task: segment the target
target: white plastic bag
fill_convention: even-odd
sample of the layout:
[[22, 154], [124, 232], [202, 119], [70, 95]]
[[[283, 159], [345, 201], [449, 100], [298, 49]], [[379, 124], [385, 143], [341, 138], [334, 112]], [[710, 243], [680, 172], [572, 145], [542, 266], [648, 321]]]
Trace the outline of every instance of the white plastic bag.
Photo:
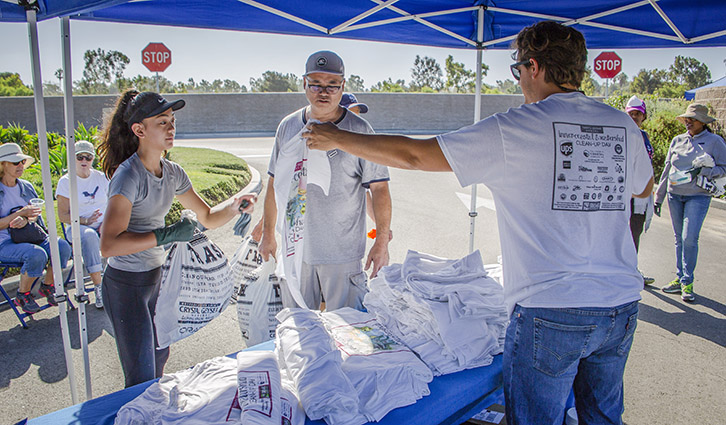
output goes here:
[[224, 253], [201, 232], [195, 232], [194, 237], [188, 242], [178, 242], [173, 244], [162, 267], [161, 286], [155, 312], [154, 320], [159, 348], [163, 348], [196, 332], [219, 315], [227, 307], [235, 285], [231, 278], [228, 260]]
[[[248, 347], [271, 340], [275, 337], [275, 331], [277, 323], [275, 316], [282, 308], [282, 302], [280, 292], [280, 282], [274, 272], [276, 265], [273, 257], [269, 262], [264, 262], [255, 269], [244, 271], [237, 287], [236, 294], [238, 321], [243, 339]], [[256, 251], [257, 243], [251, 240], [246, 249], [240, 249], [235, 256], [233, 268], [236, 272], [246, 268], [243, 263], [249, 260], [250, 256], [256, 257], [260, 256]]]
[[241, 244], [237, 249], [230, 261], [231, 272], [234, 283], [234, 290], [231, 297], [233, 301], [237, 302], [237, 295], [239, 291], [239, 285], [243, 280], [245, 275], [257, 269], [262, 263], [262, 257], [259, 251], [259, 242], [254, 240], [248, 235], [243, 240]]

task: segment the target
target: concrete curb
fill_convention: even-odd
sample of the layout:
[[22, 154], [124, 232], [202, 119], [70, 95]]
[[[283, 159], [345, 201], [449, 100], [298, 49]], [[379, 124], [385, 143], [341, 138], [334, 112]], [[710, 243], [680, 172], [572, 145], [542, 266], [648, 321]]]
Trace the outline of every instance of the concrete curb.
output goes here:
[[723, 210], [726, 210], [726, 200], [718, 198], [713, 198], [711, 203], [711, 207]]
[[[261, 175], [259, 171], [248, 164], [251, 174], [251, 181], [242, 189], [243, 193], [261, 193], [262, 185]], [[19, 275], [18, 275], [3, 279], [1, 283], [4, 290], [7, 292], [10, 297], [13, 297], [16, 292], [19, 285]], [[64, 280], [69, 270], [69, 268], [65, 268], [63, 274]], [[0, 307], [0, 311], [10, 307], [5, 305]], [[37, 288], [33, 291], [37, 293]], [[0, 301], [5, 301], [4, 299], [0, 299]]]

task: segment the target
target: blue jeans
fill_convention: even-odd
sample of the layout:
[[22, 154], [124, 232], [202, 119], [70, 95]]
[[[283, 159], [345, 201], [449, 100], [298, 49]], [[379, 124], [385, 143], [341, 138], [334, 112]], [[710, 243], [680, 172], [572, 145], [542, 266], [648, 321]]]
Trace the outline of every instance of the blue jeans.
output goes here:
[[[50, 245], [49, 238], [41, 244], [37, 245], [29, 243], [15, 243], [10, 240], [5, 241], [0, 247], [0, 262], [5, 262], [22, 263], [21, 273], [26, 273], [31, 277], [41, 277], [50, 257]], [[61, 268], [65, 268], [71, 252], [69, 244], [63, 238], [58, 238], [58, 244], [61, 264]]]
[[608, 308], [526, 308], [516, 305], [507, 330], [503, 358], [503, 374], [507, 421], [509, 425], [532, 424], [546, 424], [559, 425], [563, 423], [568, 395], [574, 389], [576, 407], [581, 425], [596, 424], [620, 424], [623, 411], [623, 374], [637, 324], [638, 301], [616, 307]]
[[668, 204], [675, 236], [677, 271], [678, 278], [683, 285], [687, 285], [693, 282], [698, 253], [698, 241], [700, 232], [711, 202], [711, 195], [700, 195], [686, 196], [668, 193]]
[[[84, 225], [80, 225], [80, 232], [83, 263], [88, 273], [94, 273], [102, 271], [102, 260], [100, 250], [100, 237], [98, 231], [92, 227]], [[72, 239], [72, 235], [71, 226], [65, 226], [66, 236], [67, 239]]]

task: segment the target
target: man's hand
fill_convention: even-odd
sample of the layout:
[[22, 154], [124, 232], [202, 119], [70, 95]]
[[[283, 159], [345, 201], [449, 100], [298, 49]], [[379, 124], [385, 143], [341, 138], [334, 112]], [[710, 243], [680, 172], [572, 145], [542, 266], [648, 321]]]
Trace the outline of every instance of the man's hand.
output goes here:
[[338, 147], [337, 142], [342, 132], [334, 124], [327, 122], [329, 123], [308, 123], [306, 131], [302, 132], [302, 137], [306, 140], [307, 148], [325, 151], [333, 150]]
[[367, 271], [373, 263], [373, 268], [370, 275], [371, 278], [376, 277], [378, 272], [383, 267], [389, 264], [388, 241], [383, 242], [384, 239], [377, 239], [369, 252], [366, 262], [365, 269]]
[[654, 206], [654, 214], [659, 217], [661, 216], [661, 204], [659, 203], [655, 203]]
[[259, 247], [259, 253], [261, 254], [263, 261], [268, 262], [271, 255], [274, 259], [275, 257], [277, 249], [277, 243], [274, 234], [268, 236], [263, 233], [262, 238]]
[[263, 231], [264, 219], [261, 219], [253, 229], [250, 234], [252, 240], [259, 242], [262, 240]]

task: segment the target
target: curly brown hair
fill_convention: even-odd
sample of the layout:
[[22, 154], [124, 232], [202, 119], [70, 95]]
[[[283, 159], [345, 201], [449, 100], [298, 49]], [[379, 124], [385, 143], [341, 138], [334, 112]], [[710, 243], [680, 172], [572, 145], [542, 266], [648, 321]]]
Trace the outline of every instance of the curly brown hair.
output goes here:
[[573, 28], [553, 21], [541, 21], [520, 31], [513, 46], [518, 52], [519, 60], [535, 59], [545, 71], [545, 82], [554, 83], [561, 89], [565, 91], [573, 91], [561, 87], [567, 84], [579, 88], [585, 74], [587, 59], [587, 49], [584, 37], [580, 32]]
[[132, 132], [124, 118], [128, 103], [140, 92], [133, 88], [126, 91], [120, 95], [116, 102], [113, 112], [106, 117], [101, 138], [101, 143], [98, 148], [99, 158], [105, 175], [110, 179], [120, 164], [136, 152], [139, 146], [139, 141], [137, 136]]

